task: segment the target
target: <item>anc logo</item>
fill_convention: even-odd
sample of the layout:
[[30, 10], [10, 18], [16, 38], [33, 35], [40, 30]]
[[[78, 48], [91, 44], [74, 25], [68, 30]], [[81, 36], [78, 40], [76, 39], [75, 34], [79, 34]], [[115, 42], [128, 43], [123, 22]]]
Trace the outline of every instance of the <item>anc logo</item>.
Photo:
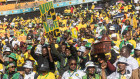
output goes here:
[[78, 77], [80, 75], [77, 73], [74, 75]]

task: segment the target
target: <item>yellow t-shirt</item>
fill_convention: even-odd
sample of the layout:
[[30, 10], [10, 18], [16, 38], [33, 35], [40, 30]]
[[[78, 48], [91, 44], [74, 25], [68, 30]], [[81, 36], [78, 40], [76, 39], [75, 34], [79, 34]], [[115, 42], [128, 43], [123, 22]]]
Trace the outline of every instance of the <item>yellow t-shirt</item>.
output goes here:
[[140, 68], [140, 58], [135, 58], [138, 62]]
[[95, 5], [92, 5], [91, 9], [94, 9], [95, 7]]
[[47, 74], [43, 76], [41, 75], [38, 76], [37, 79], [56, 79], [54, 73], [50, 72], [47, 73]]
[[87, 25], [85, 24], [81, 24], [81, 28], [87, 28]]
[[21, 55], [16, 54], [17, 62], [17, 66], [19, 67], [23, 66], [24, 62], [24, 58], [22, 57], [21, 56]]

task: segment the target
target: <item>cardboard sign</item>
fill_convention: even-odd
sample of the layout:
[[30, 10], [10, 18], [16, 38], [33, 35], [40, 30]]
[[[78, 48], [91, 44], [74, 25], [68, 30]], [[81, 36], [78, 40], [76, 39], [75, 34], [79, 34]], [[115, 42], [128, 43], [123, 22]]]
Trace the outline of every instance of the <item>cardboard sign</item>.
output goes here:
[[48, 2], [39, 6], [40, 11], [43, 22], [43, 25], [46, 32], [46, 35], [52, 35], [56, 37], [60, 36], [60, 34], [58, 22], [56, 17], [54, 8], [53, 3], [51, 0], [50, 2]]

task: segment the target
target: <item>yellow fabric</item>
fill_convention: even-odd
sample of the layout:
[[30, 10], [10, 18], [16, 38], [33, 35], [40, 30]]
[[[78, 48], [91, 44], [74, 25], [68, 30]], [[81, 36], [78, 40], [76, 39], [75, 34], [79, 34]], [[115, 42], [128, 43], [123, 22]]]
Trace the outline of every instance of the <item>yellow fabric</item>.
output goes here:
[[120, 79], [128, 79], [126, 77], [122, 75]]
[[0, 70], [3, 70], [3, 66], [0, 62]]
[[120, 44], [120, 40], [116, 40], [118, 41], [113, 41], [116, 45], [118, 48]]
[[128, 5], [128, 9], [131, 9], [132, 7], [132, 5]]
[[124, 12], [128, 12], [128, 6], [124, 6]]
[[138, 62], [140, 68], [140, 58], [136, 58], [136, 59]]
[[92, 5], [91, 9], [94, 9], [95, 7], [95, 5]]
[[71, 12], [70, 8], [69, 10], [67, 9], [63, 11], [66, 13], [70, 13]]
[[16, 54], [17, 64], [18, 68], [19, 67], [23, 66], [24, 62], [24, 58], [22, 57], [21, 56], [21, 55]]
[[81, 28], [82, 24], [81, 23], [76, 26], [78, 29], [79, 32], [80, 30], [82, 27]]
[[92, 38], [88, 39], [87, 39], [90, 44], [91, 42], [91, 45], [94, 41], [94, 39]]
[[[54, 73], [51, 72], [49, 72], [49, 75], [46, 77], [47, 74], [43, 76], [40, 75], [37, 77], [37, 79], [55, 79], [55, 76]], [[46, 77], [46, 78], [45, 78]]]
[[81, 27], [82, 28], [87, 28], [87, 25], [86, 24], [82, 24]]
[[57, 44], [55, 44], [55, 48], [58, 48], [60, 46]]
[[72, 30], [72, 37], [74, 38], [78, 38], [78, 32], [76, 28], [72, 28], [71, 32]]
[[129, 44], [130, 42], [134, 47], [135, 49], [136, 47], [136, 41], [134, 40], [129, 40]]
[[[88, 39], [87, 40], [87, 42], [92, 44], [94, 41], [94, 39], [92, 38]], [[80, 40], [82, 41], [87, 38], [83, 38]]]

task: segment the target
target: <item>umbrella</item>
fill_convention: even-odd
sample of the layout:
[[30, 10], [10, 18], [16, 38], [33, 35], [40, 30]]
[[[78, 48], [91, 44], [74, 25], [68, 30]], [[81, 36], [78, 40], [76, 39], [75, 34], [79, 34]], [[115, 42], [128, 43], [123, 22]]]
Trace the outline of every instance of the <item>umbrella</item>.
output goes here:
[[119, 18], [124, 16], [124, 14], [122, 13], [118, 13], [118, 14], [113, 16], [113, 18]]

